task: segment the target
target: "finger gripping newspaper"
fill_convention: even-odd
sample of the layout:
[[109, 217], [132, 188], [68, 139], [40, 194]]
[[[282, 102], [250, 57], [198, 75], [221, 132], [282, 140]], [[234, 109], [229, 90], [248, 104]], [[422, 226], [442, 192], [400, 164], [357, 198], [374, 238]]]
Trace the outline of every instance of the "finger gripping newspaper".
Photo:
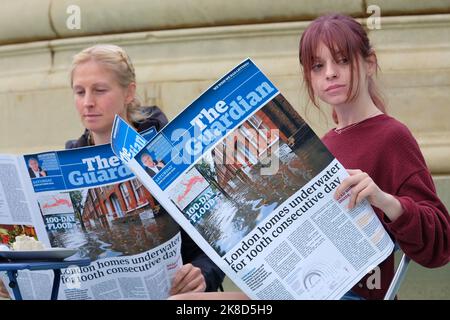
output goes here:
[[346, 170], [330, 153], [311, 129], [272, 83], [251, 60], [247, 59], [241, 63], [211, 86], [156, 135], [147, 142], [120, 117], [116, 117], [112, 135], [112, 149], [154, 195], [160, 203], [234, 283], [253, 299], [339, 299], [363, 277], [392, 253], [394, 245], [369, 203], [364, 201], [351, 210], [346, 209], [350, 198], [348, 190], [337, 200], [333, 197], [336, 189], [348, 175]]
[[[182, 264], [180, 251], [181, 239], [178, 225], [143, 185], [112, 151], [110, 144], [99, 146], [60, 151], [54, 151], [16, 156], [0, 155], [0, 234], [2, 243], [12, 248], [25, 236], [39, 241], [46, 247], [41, 249], [58, 247], [77, 249], [77, 254], [67, 259], [90, 258], [91, 265], [83, 267], [76, 266], [62, 269], [58, 299], [102, 299], [164, 299], [168, 297], [173, 277]], [[18, 280], [23, 299], [50, 299], [53, 271], [24, 271], [19, 271]], [[152, 127], [141, 139], [152, 137], [157, 131]], [[9, 281], [4, 273], [1, 277], [6, 285]]]

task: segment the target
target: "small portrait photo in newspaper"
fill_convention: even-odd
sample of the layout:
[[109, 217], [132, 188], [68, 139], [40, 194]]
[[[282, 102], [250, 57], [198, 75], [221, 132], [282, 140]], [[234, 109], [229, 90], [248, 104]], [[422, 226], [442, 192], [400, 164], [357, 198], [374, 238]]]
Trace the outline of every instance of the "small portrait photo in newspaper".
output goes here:
[[162, 160], [158, 160], [148, 152], [143, 152], [140, 157], [140, 161], [141, 161], [143, 167], [150, 177], [153, 177], [158, 174], [165, 165], [165, 164]]
[[31, 156], [25, 159], [28, 167], [28, 172], [30, 176], [31, 179], [45, 177], [47, 176], [47, 171], [43, 169], [42, 161], [39, 161], [38, 157], [36, 156]]

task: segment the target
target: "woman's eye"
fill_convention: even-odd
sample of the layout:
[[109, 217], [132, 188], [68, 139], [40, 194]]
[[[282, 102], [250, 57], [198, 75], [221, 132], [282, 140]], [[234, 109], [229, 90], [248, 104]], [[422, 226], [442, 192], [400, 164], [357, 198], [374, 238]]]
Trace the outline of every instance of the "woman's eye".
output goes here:
[[314, 65], [313, 63], [312, 69], [313, 71], [317, 71], [320, 70], [320, 69], [323, 65], [320, 63], [315, 63]]
[[347, 64], [349, 62], [347, 58], [343, 57], [341, 58], [337, 61], [341, 64]]
[[103, 93], [107, 91], [106, 89], [95, 89], [95, 92], [99, 93]]
[[78, 90], [74, 92], [76, 94], [74, 95], [81, 96], [84, 94], [84, 91], [80, 90]]

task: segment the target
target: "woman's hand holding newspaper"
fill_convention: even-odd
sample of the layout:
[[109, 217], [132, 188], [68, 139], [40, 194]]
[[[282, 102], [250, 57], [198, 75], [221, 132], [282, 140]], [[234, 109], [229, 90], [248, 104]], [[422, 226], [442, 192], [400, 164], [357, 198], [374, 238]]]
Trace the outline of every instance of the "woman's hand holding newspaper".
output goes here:
[[172, 287], [170, 291], [170, 295], [178, 294], [188, 292], [201, 292], [205, 291], [206, 287], [206, 282], [200, 268], [196, 267], [189, 263], [182, 266], [176, 273], [172, 283]]

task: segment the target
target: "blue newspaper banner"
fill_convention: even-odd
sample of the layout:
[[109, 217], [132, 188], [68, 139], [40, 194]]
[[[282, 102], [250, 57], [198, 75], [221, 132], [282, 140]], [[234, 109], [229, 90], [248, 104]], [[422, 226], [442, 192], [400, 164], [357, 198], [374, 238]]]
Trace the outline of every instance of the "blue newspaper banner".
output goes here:
[[[24, 155], [23, 158], [27, 167], [28, 167], [28, 172], [30, 176], [34, 190], [38, 192], [53, 190], [64, 188], [64, 183], [60, 169], [57, 154], [56, 152], [47, 152], [45, 153]], [[33, 168], [39, 172], [37, 177], [33, 172]]]
[[58, 190], [64, 190], [65, 188], [65, 184], [62, 175], [52, 175], [52, 176], [41, 178], [32, 179], [32, 184], [35, 192], [40, 192]]
[[[134, 176], [131, 172], [120, 160], [114, 153], [110, 145], [101, 145], [98, 146], [37, 154], [24, 155], [23, 159], [28, 167], [33, 187], [35, 192], [51, 191], [90, 187], [119, 182], [124, 179], [128, 179]], [[144, 146], [149, 141], [155, 137], [157, 132], [154, 127], [149, 128], [140, 135], [138, 134], [122, 120], [122, 121], [129, 129], [128, 134], [123, 141], [115, 140], [116, 143], [129, 144], [136, 139]], [[35, 177], [30, 171], [32, 162], [36, 162], [40, 171], [45, 173], [45, 176]]]
[[148, 129], [140, 133], [139, 133], [146, 141], [150, 141], [156, 136], [157, 132], [157, 131], [155, 127], [152, 127]]
[[107, 144], [93, 147], [81, 148], [74, 150], [69, 150], [57, 152], [59, 160], [60, 168], [64, 181], [66, 189], [82, 188], [98, 186], [103, 184], [118, 183], [125, 179], [133, 178], [133, 174], [120, 160], [113, 152], [110, 145]]
[[144, 138], [135, 130], [124, 121], [120, 116], [116, 115], [113, 125], [111, 140], [111, 146], [115, 154], [119, 155], [122, 160], [126, 162], [130, 160], [136, 156], [136, 154], [144, 148], [147, 142], [148, 141]]
[[[233, 129], [237, 127], [251, 115], [258, 110], [280, 92], [249, 58], [247, 59], [215, 83], [159, 132], [146, 146], [136, 153], [122, 151], [127, 150], [137, 151], [132, 144], [137, 142], [126, 140], [125, 136], [129, 134], [128, 123], [118, 123], [115, 129], [117, 142], [112, 143], [118, 147], [114, 150], [122, 159], [126, 159], [132, 155], [150, 175], [162, 190], [166, 189], [171, 183]], [[157, 166], [157, 170], [151, 172], [144, 163], [143, 159], [153, 167]]]

